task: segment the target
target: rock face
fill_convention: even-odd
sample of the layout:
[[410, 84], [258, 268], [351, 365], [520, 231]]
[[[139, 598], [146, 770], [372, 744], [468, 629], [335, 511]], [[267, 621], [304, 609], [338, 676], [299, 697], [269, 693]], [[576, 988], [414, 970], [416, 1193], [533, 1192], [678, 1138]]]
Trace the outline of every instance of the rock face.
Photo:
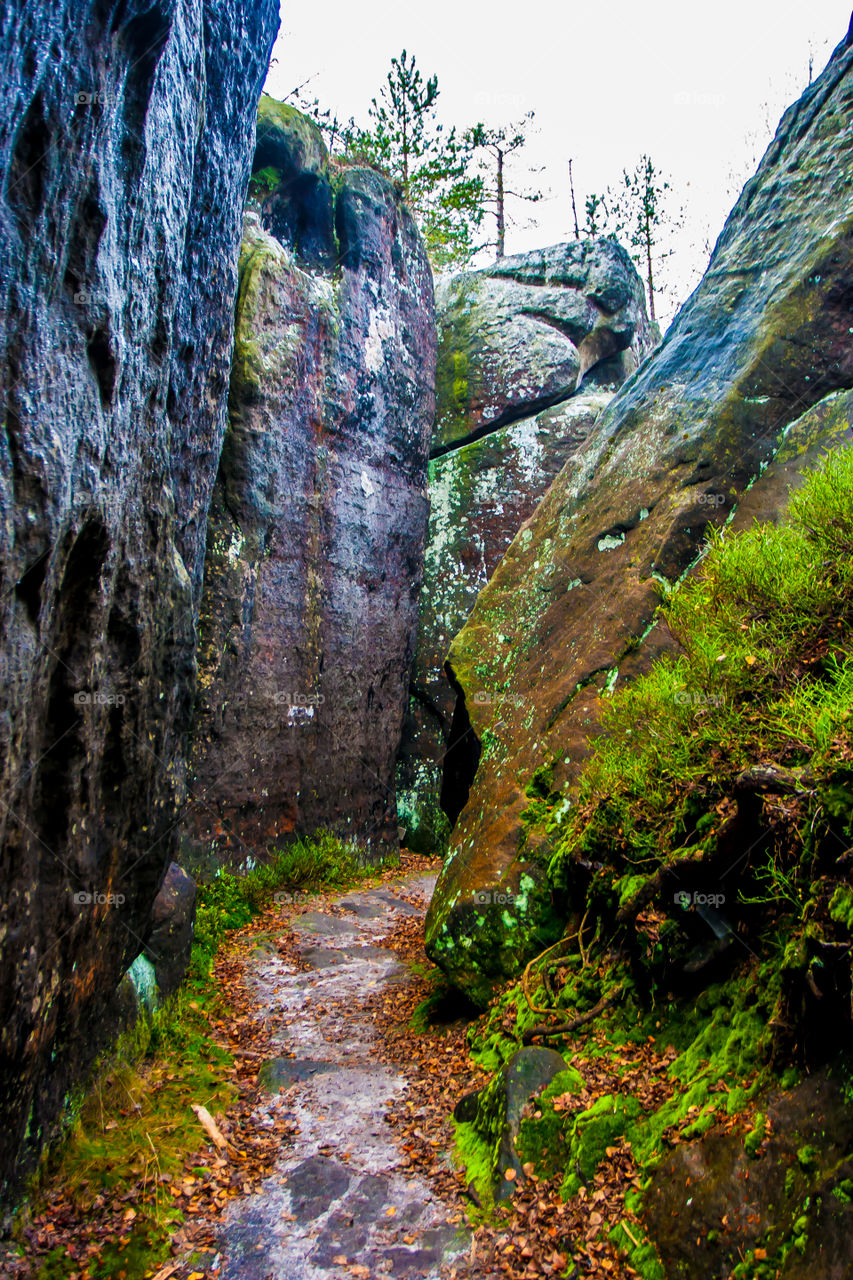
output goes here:
[[[834, 394], [853, 385], [851, 286], [853, 279], [853, 157], [846, 142], [853, 114], [853, 49], [845, 42], [821, 75], [784, 117], [755, 177], [747, 184], [716, 246], [707, 274], [670, 329], [661, 346], [600, 417], [581, 452], [565, 466], [531, 519], [519, 532], [450, 652], [450, 664], [460, 692], [455, 715], [458, 735], [469, 743], [459, 761], [472, 795], [454, 833], [451, 852], [436, 890], [427, 924], [429, 953], [457, 983], [484, 999], [491, 986], [549, 943], [558, 924], [539, 885], [549, 850], [547, 819], [569, 803], [568, 792], [595, 728], [597, 703], [616, 683], [643, 671], [672, 640], [653, 627], [660, 583], [675, 583], [695, 562], [709, 527], [778, 509], [789, 478], [823, 441], [849, 430], [849, 401]], [[515, 905], [483, 911], [481, 895], [494, 893]], [[513, 716], [503, 715], [500, 702], [476, 697], [482, 691], [514, 702]], [[475, 778], [470, 773], [471, 738], [482, 744]]]
[[0, 278], [4, 372], [0, 504], [2, 552], [2, 799], [0, 825], [3, 891], [0, 932], [0, 1183], [4, 1193], [45, 1137], [68, 1089], [97, 1047], [119, 976], [141, 950], [149, 913], [171, 855], [193, 681], [193, 584], [201, 580], [206, 512], [223, 435], [241, 212], [251, 157], [255, 107], [277, 23], [275, 0], [160, 0], [156, 3], [16, 2], [4, 6], [0, 36], [2, 55]]
[[558, 1076], [566, 1090], [581, 1083], [577, 1071], [571, 1071], [562, 1055], [549, 1048], [534, 1046], [519, 1049], [479, 1094], [467, 1095], [455, 1106], [454, 1117], [458, 1122], [471, 1123], [478, 1135], [488, 1143], [494, 1197], [498, 1200], [509, 1199], [513, 1192], [513, 1181], [524, 1181], [523, 1163], [517, 1145], [522, 1122], [533, 1108], [529, 1101], [544, 1090]]
[[666, 1280], [686, 1280], [695, 1275], [729, 1276], [747, 1251], [761, 1245], [767, 1257], [784, 1256], [783, 1245], [794, 1240], [782, 1273], [786, 1280], [830, 1280], [850, 1274], [853, 1263], [853, 1206], [850, 1194], [853, 1176], [851, 1115], [837, 1067], [816, 1072], [786, 1094], [776, 1090], [759, 1100], [767, 1132], [757, 1149], [745, 1149], [744, 1136], [715, 1132], [696, 1142], [682, 1144], [661, 1161], [652, 1178], [643, 1215], [644, 1225], [656, 1244]]
[[151, 911], [151, 929], [144, 954], [153, 966], [158, 992], [163, 997], [173, 994], [179, 987], [186, 973], [191, 956], [194, 929], [197, 889], [195, 881], [174, 861], [168, 869]]
[[398, 777], [400, 815], [410, 847], [434, 849], [447, 825], [441, 805], [454, 820], [465, 799], [448, 776], [442, 793], [442, 764], [451, 736], [455, 692], [443, 668], [448, 649], [508, 545], [566, 461], [575, 454], [615, 390], [651, 349], [653, 334], [646, 317], [643, 287], [626, 252], [611, 240], [572, 242], [506, 259], [489, 269], [441, 279], [435, 290], [439, 331], [436, 420], [430, 467], [430, 515], [415, 665]]
[[388, 182], [373, 171], [349, 168], [339, 173], [334, 200], [325, 150], [317, 129], [296, 112], [264, 98], [252, 190], [256, 213], [249, 213], [243, 241], [229, 428], [211, 510], [201, 625], [200, 687], [192, 757], [193, 838], [201, 848], [216, 840], [225, 857], [263, 856], [271, 840], [324, 827], [381, 845], [398, 841], [393, 772], [407, 696], [427, 518], [426, 465], [434, 408], [435, 338], [431, 271], [412, 218]]

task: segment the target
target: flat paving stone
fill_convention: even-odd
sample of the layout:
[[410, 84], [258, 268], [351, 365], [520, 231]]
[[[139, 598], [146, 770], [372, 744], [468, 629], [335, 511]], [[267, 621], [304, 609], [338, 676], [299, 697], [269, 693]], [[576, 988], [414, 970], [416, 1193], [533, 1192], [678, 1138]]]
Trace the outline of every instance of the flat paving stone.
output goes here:
[[286, 1058], [275, 1058], [264, 1063], [259, 1071], [258, 1083], [270, 1093], [289, 1087], [295, 1083], [309, 1080], [317, 1075], [338, 1071], [339, 1064], [326, 1060]]
[[[350, 915], [349, 920], [311, 909], [293, 921], [305, 970], [297, 970], [273, 950], [257, 949], [249, 957], [259, 1013], [285, 1010], [285, 1025], [280, 1034], [282, 1056], [265, 1064], [274, 1106], [279, 1087], [288, 1090], [285, 1103], [300, 1130], [257, 1195], [230, 1204], [220, 1233], [221, 1280], [339, 1280], [347, 1274], [339, 1259], [368, 1268], [370, 1280], [437, 1280], [443, 1265], [468, 1253], [471, 1236], [448, 1222], [457, 1206], [439, 1201], [428, 1182], [406, 1168], [383, 1117], [386, 1105], [406, 1088], [406, 1077], [378, 1060], [376, 1032], [362, 1005], [367, 991], [392, 990], [409, 972], [394, 954], [376, 943], [387, 933], [395, 917], [418, 914], [418, 909], [391, 890], [350, 891], [335, 903]], [[413, 878], [399, 889], [429, 898], [435, 879]]]
[[364, 898], [359, 900], [349, 898], [340, 900], [339, 905], [343, 910], [347, 911], [361, 919], [376, 919], [387, 915], [387, 906], [383, 903]]
[[309, 932], [323, 935], [334, 936], [352, 935], [357, 927], [353, 922], [344, 920], [339, 917], [325, 914], [318, 911], [310, 911], [294, 918], [292, 922], [292, 928], [297, 932]]

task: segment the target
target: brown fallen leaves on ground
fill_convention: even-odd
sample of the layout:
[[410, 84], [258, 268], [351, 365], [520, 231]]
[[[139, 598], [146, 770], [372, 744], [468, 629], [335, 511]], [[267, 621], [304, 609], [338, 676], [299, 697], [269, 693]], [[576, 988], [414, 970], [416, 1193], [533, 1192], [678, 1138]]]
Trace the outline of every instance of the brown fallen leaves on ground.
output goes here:
[[[277, 904], [227, 939], [215, 963], [214, 981], [228, 1011], [212, 1023], [215, 1039], [234, 1056], [228, 1071], [237, 1096], [225, 1115], [212, 1118], [228, 1147], [220, 1151], [199, 1123], [199, 1149], [186, 1159], [182, 1174], [119, 1186], [80, 1203], [56, 1186], [26, 1232], [32, 1259], [8, 1274], [16, 1280], [33, 1275], [48, 1252], [63, 1244], [76, 1267], [67, 1280], [88, 1280], [104, 1249], [128, 1241], [137, 1206], [153, 1193], [180, 1208], [185, 1220], [172, 1236], [172, 1259], [163, 1258], [155, 1280], [216, 1280], [217, 1219], [232, 1198], [256, 1193], [292, 1140], [294, 1128], [283, 1099], [261, 1107], [256, 1074], [264, 1061], [281, 1053], [281, 1030], [276, 1009], [260, 1009], [245, 964], [260, 935], [288, 965], [304, 969], [290, 919], [307, 908], [343, 914], [330, 895], [319, 895], [296, 906]], [[398, 980], [364, 996], [363, 1008], [376, 1031], [378, 1056], [406, 1076], [407, 1088], [384, 1115], [399, 1148], [401, 1171], [424, 1176], [448, 1207], [448, 1220], [462, 1226], [475, 1211], [476, 1193], [453, 1162], [452, 1110], [461, 1096], [483, 1086], [489, 1077], [469, 1059], [467, 1039], [470, 1022], [448, 998], [445, 1014], [436, 1004], [425, 1031], [410, 1025], [417, 1008], [436, 993], [434, 973], [423, 949], [424, 900], [415, 892], [395, 889], [419, 914], [400, 919], [379, 943], [393, 950], [408, 967]], [[619, 1223], [639, 1241], [643, 1231], [625, 1207], [625, 1195], [636, 1183], [637, 1172], [630, 1146], [622, 1142], [610, 1149], [590, 1184], [567, 1203], [559, 1196], [560, 1178], [540, 1178], [531, 1166], [514, 1184], [513, 1197], [489, 1222], [474, 1226], [467, 1258], [445, 1269], [448, 1280], [498, 1280], [499, 1276], [528, 1280], [561, 1276], [572, 1260], [579, 1276], [632, 1280], [637, 1277], [606, 1236]], [[584, 1091], [560, 1100], [565, 1111], [582, 1110], [604, 1094], [628, 1091], [650, 1109], [660, 1105], [672, 1090], [666, 1072], [672, 1056], [651, 1044], [630, 1049], [622, 1058], [586, 1052], [604, 1037], [593, 1030], [577, 1039], [578, 1053], [567, 1055], [586, 1079]], [[429, 860], [405, 854], [400, 868], [379, 877], [385, 884], [434, 869]], [[351, 1259], [341, 1274], [359, 1274]]]
[[[0, 1260], [11, 1280], [26, 1280], [36, 1275], [48, 1253], [64, 1249], [67, 1259], [66, 1280], [88, 1280], [106, 1255], [116, 1255], [116, 1278], [122, 1280], [120, 1254], [130, 1243], [134, 1224], [163, 1214], [167, 1207], [179, 1209], [185, 1220], [171, 1234], [172, 1259], [160, 1267], [161, 1280], [181, 1280], [193, 1270], [186, 1260], [206, 1249], [212, 1262], [216, 1249], [215, 1223], [231, 1199], [257, 1192], [293, 1133], [292, 1120], [283, 1108], [259, 1114], [258, 1066], [276, 1051], [272, 1041], [273, 1021], [260, 1017], [244, 972], [246, 945], [257, 932], [282, 927], [281, 909], [276, 909], [274, 923], [270, 912], [228, 939], [215, 963], [214, 982], [223, 999], [225, 1014], [211, 1020], [212, 1039], [234, 1056], [232, 1064], [221, 1068], [237, 1095], [224, 1116], [210, 1117], [225, 1146], [221, 1150], [201, 1118], [198, 1127], [198, 1148], [183, 1160], [181, 1173], [159, 1172], [154, 1145], [139, 1179], [109, 1188], [67, 1190], [58, 1179], [47, 1189], [41, 1207], [22, 1232], [28, 1258]], [[157, 1058], [136, 1068], [144, 1090], [157, 1091], [168, 1064]], [[295, 954], [289, 929], [281, 940], [284, 951]], [[201, 1105], [188, 1099], [188, 1109]], [[203, 1266], [198, 1276], [210, 1274]]]
[[[566, 1203], [560, 1195], [561, 1178], [540, 1178], [532, 1166], [525, 1166], [526, 1177], [515, 1182], [512, 1200], [487, 1223], [475, 1227], [467, 1260], [445, 1270], [449, 1280], [497, 1280], [498, 1276], [529, 1280], [563, 1275], [572, 1260], [579, 1275], [617, 1280], [636, 1280], [637, 1275], [607, 1236], [619, 1224], [640, 1243], [644, 1230], [625, 1206], [625, 1195], [638, 1185], [636, 1165], [629, 1144], [622, 1142], [610, 1148], [591, 1183]], [[489, 1078], [467, 1056], [468, 1020], [437, 1021], [423, 1033], [416, 1033], [409, 1024], [415, 1009], [435, 991], [423, 945], [423, 920], [419, 917], [401, 920], [380, 943], [392, 949], [404, 960], [417, 966], [404, 986], [369, 996], [364, 1005], [373, 1013], [387, 1061], [405, 1073], [409, 1084], [404, 1094], [386, 1113], [406, 1162], [427, 1178], [445, 1200], [455, 1196], [461, 1215], [470, 1213], [475, 1192], [449, 1158], [453, 1143], [452, 1109], [462, 1095], [483, 1086]], [[650, 1110], [659, 1107], [673, 1092], [666, 1072], [675, 1054], [671, 1049], [660, 1053], [653, 1044], [633, 1047], [622, 1055], [583, 1053], [584, 1045], [603, 1047], [604, 1035], [597, 1032], [577, 1041], [580, 1052], [566, 1055], [587, 1082], [581, 1094], [564, 1097], [564, 1110], [585, 1110], [601, 1095], [628, 1091]]]

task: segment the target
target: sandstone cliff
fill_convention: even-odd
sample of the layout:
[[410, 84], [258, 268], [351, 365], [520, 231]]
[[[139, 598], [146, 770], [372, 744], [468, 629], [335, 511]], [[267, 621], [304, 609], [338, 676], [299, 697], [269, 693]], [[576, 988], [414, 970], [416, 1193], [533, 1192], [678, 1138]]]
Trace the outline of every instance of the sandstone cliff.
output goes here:
[[829, 439], [846, 429], [835, 404], [795, 433], [790, 426], [831, 394], [853, 385], [850, 292], [853, 264], [850, 127], [853, 116], [853, 48], [841, 44], [824, 72], [785, 115], [756, 175], [746, 186], [722, 233], [703, 281], [674, 321], [661, 346], [600, 417], [580, 454], [566, 465], [512, 544], [451, 649], [449, 661], [460, 690], [456, 714], [461, 738], [475, 736], [481, 747], [469, 803], [460, 818], [428, 919], [428, 951], [457, 982], [483, 999], [494, 982], [513, 972], [562, 928], [541, 885], [551, 842], [541, 818], [543, 796], [555, 812], [570, 803], [569, 789], [583, 759], [602, 696], [646, 667], [672, 640], [654, 625], [660, 587], [674, 584], [695, 562], [710, 527], [778, 507], [795, 462], [779, 453], [786, 438], [808, 459], [820, 445], [822, 423]]
[[152, 903], [172, 855], [194, 675], [194, 595], [201, 581], [206, 515], [223, 437], [241, 215], [253, 144], [255, 108], [278, 19], [276, 0], [158, 0], [155, 4], [16, 0], [2, 14], [0, 286], [4, 363], [0, 511], [2, 547], [2, 756], [0, 953], [0, 1178], [5, 1186], [43, 1139], [68, 1090], [98, 1044], [117, 981], [141, 947]]
[[193, 839], [199, 852], [213, 844], [236, 860], [264, 855], [270, 841], [324, 826], [376, 847], [398, 843], [393, 773], [412, 659], [427, 518], [426, 465], [434, 411], [435, 335], [431, 270], [412, 218], [389, 182], [374, 171], [349, 167], [332, 175], [319, 130], [297, 111], [266, 98], [262, 101], [252, 194], [241, 254], [236, 349], [231, 381], [230, 422], [211, 511], [201, 624], [200, 683], [192, 759]]

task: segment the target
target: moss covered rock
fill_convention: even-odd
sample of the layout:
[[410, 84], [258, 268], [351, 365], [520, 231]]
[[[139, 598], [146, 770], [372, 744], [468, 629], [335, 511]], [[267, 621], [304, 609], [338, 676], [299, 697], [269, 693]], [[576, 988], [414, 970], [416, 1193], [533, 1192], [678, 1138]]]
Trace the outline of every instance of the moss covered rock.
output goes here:
[[256, 164], [284, 166], [285, 151], [300, 181], [284, 179], [261, 210], [247, 212], [242, 250], [228, 429], [211, 509], [200, 625], [199, 687], [191, 765], [192, 810], [186, 838], [196, 847], [214, 844], [229, 861], [264, 858], [271, 841], [324, 827], [380, 847], [398, 843], [393, 771], [408, 688], [427, 515], [426, 466], [434, 409], [435, 338], [431, 272], [416, 226], [390, 183], [373, 171], [348, 168], [337, 185], [333, 219], [316, 216], [328, 166], [315, 127], [288, 108], [263, 100]]
[[[532, 517], [514, 539], [451, 649], [449, 662], [479, 754], [468, 749], [470, 798], [458, 822], [427, 922], [429, 952], [456, 983], [478, 989], [506, 977], [507, 950], [472, 911], [482, 887], [516, 882], [527, 859], [546, 857], [597, 724], [600, 703], [616, 685], [648, 669], [656, 655], [673, 649], [673, 638], [654, 622], [661, 592], [692, 570], [711, 527], [777, 513], [796, 474], [827, 443], [849, 434], [853, 365], [848, 298], [853, 265], [852, 155], [846, 141], [853, 115], [853, 50], [846, 44], [838, 48], [825, 71], [785, 115], [755, 177], [748, 183], [715, 248], [707, 273], [658, 348], [600, 416], [582, 449], [564, 467]], [[540, 930], [518, 925], [515, 964], [519, 967], [543, 942]], [[522, 709], [519, 714], [505, 715], [501, 703], [475, 700], [484, 678]], [[531, 922], [547, 911], [549, 903], [532, 892], [524, 901]], [[527, 788], [545, 770], [548, 792], [532, 804]]]
[[554, 1050], [533, 1046], [517, 1051], [475, 1099], [464, 1099], [465, 1107], [457, 1107], [456, 1118], [471, 1127], [471, 1133], [462, 1135], [463, 1146], [469, 1154], [480, 1148], [479, 1172], [478, 1191], [488, 1199], [502, 1200], [510, 1197], [515, 1183], [524, 1178], [523, 1162], [529, 1157], [521, 1155], [520, 1137], [534, 1108], [533, 1100], [544, 1091], [550, 1095], [559, 1081], [561, 1092], [579, 1089], [583, 1083], [578, 1073], [569, 1069], [563, 1057]]
[[[627, 254], [611, 240], [568, 243], [505, 259], [490, 268], [439, 279], [437, 286], [438, 331], [437, 422], [430, 466], [431, 509], [412, 690], [398, 777], [402, 820], [410, 846], [427, 849], [439, 846], [446, 830], [442, 812], [454, 821], [465, 797], [455, 794], [453, 776], [444, 777], [443, 763], [450, 736], [455, 695], [443, 666], [450, 645], [509, 544], [563, 465], [578, 451], [615, 390], [651, 348], [653, 335], [646, 318], [643, 287]], [[468, 695], [500, 702], [501, 687], [485, 681]], [[519, 708], [511, 702], [505, 709], [517, 716]]]
[[690, 1280], [698, 1274], [746, 1280], [829, 1280], [850, 1274], [853, 1262], [853, 1133], [847, 1073], [837, 1068], [815, 1074], [789, 1091], [772, 1090], [761, 1097], [753, 1129], [745, 1134], [741, 1125], [730, 1132], [716, 1130], [697, 1142], [678, 1147], [660, 1161], [645, 1195], [644, 1224], [656, 1246], [667, 1280]]
[[300, 262], [312, 269], [329, 269], [335, 265], [337, 250], [334, 229], [334, 204], [327, 149], [319, 128], [307, 117], [292, 106], [264, 94], [261, 98], [258, 111], [256, 147], [249, 190], [248, 207], [260, 213], [263, 227], [282, 243], [291, 246]]

